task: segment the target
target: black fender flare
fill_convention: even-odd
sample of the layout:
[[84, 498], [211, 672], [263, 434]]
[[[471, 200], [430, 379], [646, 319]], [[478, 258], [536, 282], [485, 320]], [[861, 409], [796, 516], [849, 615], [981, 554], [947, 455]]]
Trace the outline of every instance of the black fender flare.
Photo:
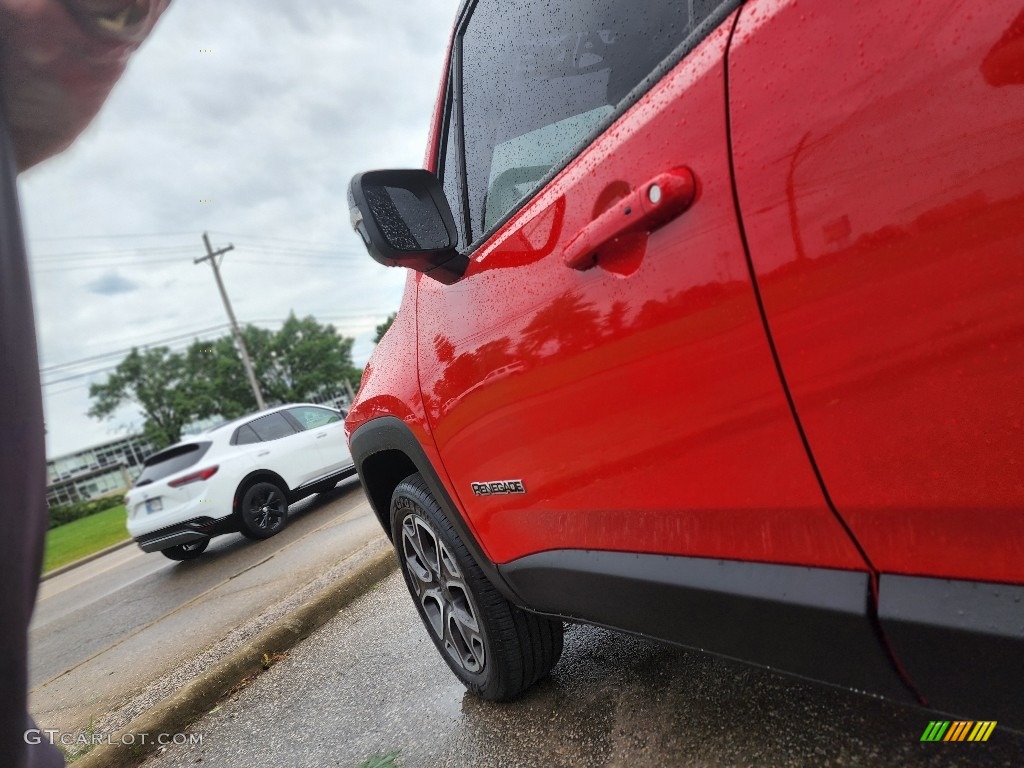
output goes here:
[[[525, 609], [524, 602], [503, 577], [496, 566], [486, 555], [467, 524], [459, 506], [453, 501], [422, 447], [408, 426], [401, 419], [391, 416], [383, 416], [362, 424], [350, 435], [350, 449], [364, 492], [388, 537], [392, 538], [390, 527], [390, 501], [394, 488], [408, 475], [418, 472], [424, 479], [431, 493], [441, 506], [458, 534], [490, 583], [509, 601]], [[379, 471], [380, 467], [375, 465], [374, 458], [383, 459], [382, 454], [402, 454], [407, 463], [400, 462], [391, 473]]]

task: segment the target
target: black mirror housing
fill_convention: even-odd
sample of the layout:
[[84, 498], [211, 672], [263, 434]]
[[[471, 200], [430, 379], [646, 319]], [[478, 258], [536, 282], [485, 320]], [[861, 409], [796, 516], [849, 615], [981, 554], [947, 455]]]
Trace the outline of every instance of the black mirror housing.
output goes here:
[[457, 251], [458, 233], [452, 212], [439, 181], [430, 171], [418, 170], [385, 170], [369, 171], [355, 175], [350, 183], [348, 197], [353, 228], [359, 234], [373, 259], [386, 266], [401, 266], [416, 270], [445, 284], [454, 283], [464, 275], [470, 259]]

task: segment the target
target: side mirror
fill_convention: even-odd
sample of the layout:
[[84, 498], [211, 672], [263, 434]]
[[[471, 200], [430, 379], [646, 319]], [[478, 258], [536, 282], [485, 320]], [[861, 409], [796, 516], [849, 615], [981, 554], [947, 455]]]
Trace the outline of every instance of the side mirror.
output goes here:
[[453, 215], [438, 179], [427, 170], [379, 170], [358, 174], [351, 180], [348, 196], [353, 228], [362, 238], [372, 258], [385, 266], [402, 266], [419, 271], [445, 284], [454, 283], [464, 275], [470, 259], [457, 251], [458, 235]]

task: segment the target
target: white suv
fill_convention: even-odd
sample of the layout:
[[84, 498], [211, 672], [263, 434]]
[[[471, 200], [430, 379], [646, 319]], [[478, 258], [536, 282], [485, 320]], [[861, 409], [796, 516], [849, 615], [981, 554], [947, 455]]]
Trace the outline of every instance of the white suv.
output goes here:
[[135, 485], [125, 497], [128, 531], [145, 552], [159, 551], [172, 560], [188, 560], [200, 556], [214, 535], [235, 531], [253, 539], [265, 539], [279, 532], [286, 525], [288, 504], [311, 494], [328, 490], [340, 480], [356, 473], [343, 431], [343, 412], [311, 404], [296, 404], [277, 407], [230, 422], [180, 442], [149, 456]]

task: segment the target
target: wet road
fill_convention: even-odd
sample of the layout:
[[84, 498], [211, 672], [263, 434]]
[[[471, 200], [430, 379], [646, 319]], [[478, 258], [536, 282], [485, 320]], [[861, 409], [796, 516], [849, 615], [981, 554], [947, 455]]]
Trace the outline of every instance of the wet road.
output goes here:
[[1024, 763], [1024, 737], [997, 727], [988, 743], [920, 743], [927, 721], [941, 718], [927, 711], [795, 679], [745, 665], [589, 627], [570, 626], [562, 658], [550, 677], [512, 704], [488, 704], [468, 695], [440, 659], [419, 621], [400, 575], [396, 573], [297, 647], [282, 661], [189, 729], [203, 738], [200, 746], [171, 746], [145, 763], [146, 768], [183, 768], [197, 764], [227, 768], [356, 766], [371, 755], [400, 750], [397, 764], [405, 768], [553, 766], [900, 766], [1019, 766]]
[[267, 541], [252, 542], [235, 533], [213, 539], [207, 551], [196, 561], [175, 563], [158, 554], [146, 554], [133, 545], [43, 582], [30, 632], [30, 710], [44, 726], [71, 731], [88, 726], [146, 687], [200, 653], [216, 646], [228, 633], [313, 580], [372, 539], [384, 536], [354, 477], [333, 490], [295, 504], [290, 512], [288, 527]]

